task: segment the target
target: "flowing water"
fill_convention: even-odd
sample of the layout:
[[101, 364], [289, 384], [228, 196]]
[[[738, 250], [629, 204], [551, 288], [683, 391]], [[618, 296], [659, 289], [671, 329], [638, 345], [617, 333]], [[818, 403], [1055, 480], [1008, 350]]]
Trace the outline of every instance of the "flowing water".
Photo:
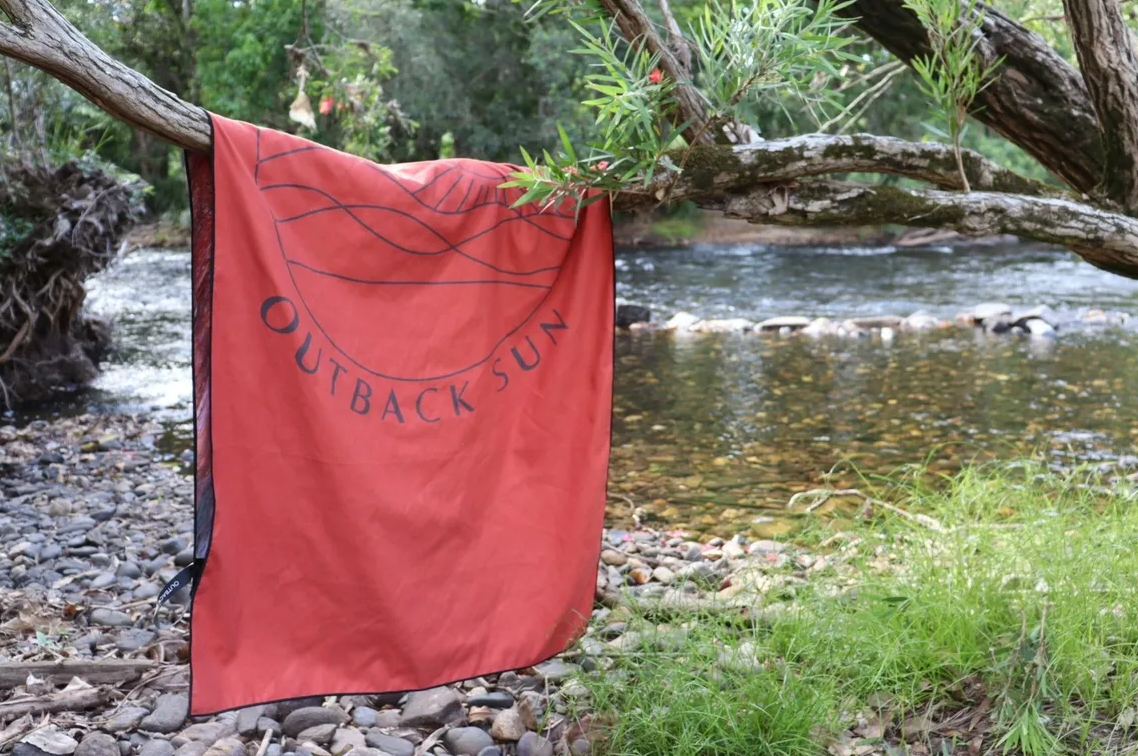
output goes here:
[[[951, 471], [967, 461], [1044, 455], [1055, 465], [1126, 460], [1138, 438], [1138, 329], [1082, 325], [1078, 320], [1090, 307], [1138, 313], [1138, 282], [1105, 274], [1061, 251], [1030, 248], [923, 249], [815, 249], [719, 246], [621, 252], [618, 261], [618, 301], [649, 305], [660, 321], [683, 309], [703, 317], [760, 319], [776, 315], [842, 317], [910, 313], [920, 309], [948, 318], [982, 301], [1003, 301], [1020, 308], [1048, 304], [1067, 324], [1054, 339], [988, 334], [963, 328], [857, 339], [633, 332], [618, 335], [611, 489], [613, 522], [624, 521], [633, 512], [703, 531], [769, 534], [793, 526], [784, 506], [792, 493], [824, 486], [858, 485], [862, 477], [888, 474], [913, 463], [927, 463], [931, 471]], [[172, 457], [185, 453], [190, 435], [189, 256], [184, 250], [139, 250], [91, 283], [88, 302], [94, 311], [115, 320], [118, 346], [96, 386], [49, 411], [122, 410], [155, 413], [169, 422], [167, 444]]]

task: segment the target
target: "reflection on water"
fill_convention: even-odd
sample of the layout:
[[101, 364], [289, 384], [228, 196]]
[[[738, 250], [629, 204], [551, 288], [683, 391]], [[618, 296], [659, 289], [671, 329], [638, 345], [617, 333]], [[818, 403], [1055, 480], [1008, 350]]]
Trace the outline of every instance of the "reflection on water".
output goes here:
[[676, 337], [669, 334], [632, 334], [619, 337], [612, 485], [651, 513], [706, 529], [741, 524], [761, 534], [782, 528], [785, 522], [768, 523], [765, 510], [781, 511], [792, 493], [819, 486], [858, 486], [859, 475], [882, 475], [927, 460], [933, 471], [952, 471], [963, 462], [1044, 453], [1058, 464], [1115, 458], [1132, 450], [1138, 433], [1138, 333], [1116, 330], [1074, 334], [1055, 340], [999, 337], [953, 331], [905, 335], [888, 344], [876, 339], [814, 341], [798, 337], [736, 336]]
[[[815, 487], [857, 483], [857, 475], [880, 475], [927, 459], [934, 471], [950, 471], [963, 461], [1045, 453], [1057, 464], [1106, 460], [1130, 453], [1138, 436], [1138, 330], [1068, 327], [1054, 341], [981, 334], [966, 329], [899, 335], [892, 342], [769, 336], [703, 336], [639, 333], [618, 335], [612, 472], [613, 522], [627, 521], [632, 506], [699, 530], [769, 532], [788, 527], [784, 506], [791, 493]], [[1105, 274], [1061, 251], [1016, 248], [940, 251], [879, 248], [834, 250], [719, 246], [682, 250], [632, 251], [618, 256], [619, 300], [650, 305], [660, 321], [682, 309], [704, 317], [906, 315], [920, 308], [946, 318], [984, 300], [1001, 300], [1023, 308], [1046, 303], [1066, 320], [1093, 306], [1138, 314], [1138, 282]], [[55, 412], [107, 409], [157, 413], [171, 428], [162, 445], [175, 456], [185, 451], [190, 441], [190, 295], [188, 251], [138, 250], [92, 282], [87, 305], [115, 322], [117, 347], [94, 389], [50, 409]]]

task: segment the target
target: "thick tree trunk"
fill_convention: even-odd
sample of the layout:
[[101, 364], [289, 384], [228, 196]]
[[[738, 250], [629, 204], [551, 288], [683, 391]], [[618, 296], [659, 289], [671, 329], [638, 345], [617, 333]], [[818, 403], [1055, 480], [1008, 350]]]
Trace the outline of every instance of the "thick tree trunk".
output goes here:
[[1104, 143], [1105, 170], [1103, 180], [1103, 187], [1107, 195], [1117, 200], [1131, 213], [1138, 213], [1138, 57], [1136, 53], [1134, 36], [1124, 22], [1118, 0], [1063, 0], [1067, 19], [1083, 76], [1093, 101]]
[[[983, 40], [978, 51], [987, 64], [1004, 57], [995, 82], [979, 96], [975, 117], [1020, 147], [1078, 192], [1093, 195], [1102, 181], [1105, 159], [1093, 103], [1080, 74], [1040, 37], [995, 8], [984, 6]], [[904, 0], [857, 0], [845, 10], [857, 20], [857, 26], [905, 62], [929, 53], [927, 34], [913, 13], [904, 7]], [[1070, 0], [1074, 2], [1109, 2], [1113, 0]]]

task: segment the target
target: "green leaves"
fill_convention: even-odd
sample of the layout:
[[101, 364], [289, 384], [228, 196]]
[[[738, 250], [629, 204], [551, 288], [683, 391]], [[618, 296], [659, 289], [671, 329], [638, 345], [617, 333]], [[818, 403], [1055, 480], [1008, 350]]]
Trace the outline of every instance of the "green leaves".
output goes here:
[[759, 0], [753, 3], [741, 3], [737, 0], [710, 0], [693, 31], [699, 71], [698, 83], [716, 117], [722, 121], [756, 122], [760, 106], [773, 104], [783, 108], [788, 101], [803, 106], [816, 125], [822, 123], [827, 109], [839, 101], [832, 90], [818, 84], [831, 77], [840, 77], [839, 63], [856, 59], [844, 50], [852, 39], [844, 34], [852, 21], [838, 16], [838, 11], [850, 4], [848, 0], [822, 0], [815, 6], [796, 0]]
[[955, 152], [965, 192], [970, 189], [961, 161], [961, 139], [966, 119], [976, 97], [992, 83], [994, 75], [1003, 58], [985, 67], [976, 52], [981, 39], [980, 28], [983, 22], [983, 10], [977, 0], [905, 0], [905, 6], [913, 11], [927, 31], [931, 50], [930, 54], [913, 58], [911, 64], [917, 75], [920, 89], [936, 108], [937, 114], [946, 127]]
[[[680, 121], [674, 82], [661, 70], [659, 56], [650, 54], [638, 41], [626, 42], [614, 22], [599, 15], [594, 4], [579, 5], [565, 0], [540, 0], [530, 9], [532, 14], [559, 12], [578, 33], [581, 44], [571, 52], [589, 60], [583, 86], [589, 95], [580, 104], [595, 111], [596, 137], [587, 143], [587, 151], [576, 149], [563, 128], [557, 128], [562, 151], [539, 164], [523, 153], [528, 169], [513, 176], [508, 186], [526, 189], [518, 203], [537, 201], [554, 203], [570, 197], [581, 202], [590, 188], [613, 192], [638, 186], [647, 189], [661, 172], [680, 173], [685, 160], [668, 154], [689, 147], [682, 135], [692, 124]], [[843, 34], [851, 22], [837, 14], [850, 0], [759, 0], [750, 4], [734, 0], [711, 0], [697, 20], [690, 36], [694, 41], [695, 85], [704, 99], [709, 117], [702, 130], [717, 129], [728, 123], [757, 124], [760, 107], [804, 110], [818, 125], [838, 95], [824, 83], [831, 77], [841, 77], [840, 64], [855, 57], [844, 51], [850, 39]]]

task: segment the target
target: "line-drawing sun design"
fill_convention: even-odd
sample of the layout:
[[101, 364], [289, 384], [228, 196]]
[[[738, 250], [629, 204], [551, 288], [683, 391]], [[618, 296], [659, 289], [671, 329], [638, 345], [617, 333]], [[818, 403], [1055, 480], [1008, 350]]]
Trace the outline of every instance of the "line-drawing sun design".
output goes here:
[[541, 209], [533, 205], [512, 208], [519, 191], [498, 189], [514, 167], [471, 160], [454, 160], [383, 166], [317, 145], [295, 148], [295, 139], [274, 144], [281, 136], [258, 129], [254, 176], [273, 220], [282, 259], [302, 305], [318, 330], [344, 358], [369, 375], [399, 381], [432, 381], [454, 377], [491, 360], [500, 346], [534, 317], [548, 299], [570, 248], [574, 227], [573, 208]]

